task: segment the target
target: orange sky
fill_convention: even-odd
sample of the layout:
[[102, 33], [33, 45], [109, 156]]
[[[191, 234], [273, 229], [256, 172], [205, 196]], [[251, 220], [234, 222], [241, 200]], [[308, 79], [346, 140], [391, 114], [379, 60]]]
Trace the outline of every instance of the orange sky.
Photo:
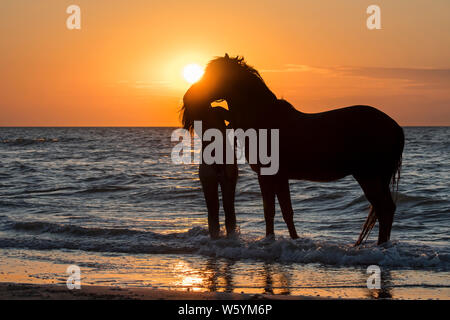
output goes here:
[[[212, 58], [226, 53], [243, 55], [249, 63], [259, 70], [271, 89], [280, 97], [287, 99], [298, 109], [305, 112], [316, 112], [347, 105], [370, 104], [386, 112], [403, 125], [450, 125], [450, 0], [347, 1], [325, 0], [245, 0], [212, 1], [102, 0], [2, 0], [0, 6], [0, 126], [178, 126], [180, 100], [189, 86], [181, 77], [183, 65], [195, 62], [204, 65]], [[366, 7], [377, 3], [381, 8], [382, 30], [367, 30], [366, 25]], [[81, 30], [67, 30], [65, 9], [73, 3], [81, 7]]]

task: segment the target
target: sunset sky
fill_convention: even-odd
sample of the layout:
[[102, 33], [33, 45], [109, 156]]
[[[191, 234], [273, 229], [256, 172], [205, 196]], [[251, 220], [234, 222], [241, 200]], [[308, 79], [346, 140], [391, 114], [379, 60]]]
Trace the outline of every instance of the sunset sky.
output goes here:
[[[248, 63], [258, 69], [269, 86], [278, 97], [286, 99], [302, 112], [315, 112], [356, 104], [372, 105], [388, 113], [402, 125], [450, 125], [450, 0], [398, 0], [380, 1], [350, 0], [346, 1], [326, 0], [230, 0], [226, 1], [170, 0], [38, 0], [1, 0], [0, 5], [0, 126], [178, 126], [180, 102], [189, 85], [182, 77], [183, 67], [191, 63], [204, 65], [211, 59], [226, 54], [244, 56]], [[81, 30], [67, 30], [66, 25], [66, 7], [75, 3], [81, 7]], [[366, 7], [374, 3], [381, 7], [381, 30], [369, 30], [366, 26]]]

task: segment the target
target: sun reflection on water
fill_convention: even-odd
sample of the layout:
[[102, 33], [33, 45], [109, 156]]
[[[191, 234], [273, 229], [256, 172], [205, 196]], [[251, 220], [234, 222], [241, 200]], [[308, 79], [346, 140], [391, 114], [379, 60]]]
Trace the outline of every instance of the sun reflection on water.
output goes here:
[[197, 270], [192, 269], [188, 264], [180, 260], [174, 267], [174, 271], [178, 278], [175, 284], [177, 287], [181, 287], [189, 291], [204, 291], [204, 287], [203, 283], [204, 281], [202, 277]]

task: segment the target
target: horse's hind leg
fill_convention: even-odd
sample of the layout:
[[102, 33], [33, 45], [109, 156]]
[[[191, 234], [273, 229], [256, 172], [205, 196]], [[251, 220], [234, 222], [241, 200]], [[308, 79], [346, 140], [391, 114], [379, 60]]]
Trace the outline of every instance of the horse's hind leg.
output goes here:
[[392, 198], [390, 190], [388, 184], [383, 190], [383, 202], [379, 205], [380, 209], [378, 211], [376, 206], [375, 209], [375, 213], [380, 212], [377, 216], [379, 220], [379, 231], [378, 244], [381, 244], [390, 240], [391, 232], [396, 206]]
[[290, 235], [292, 239], [297, 239], [298, 237], [293, 219], [293, 212], [290, 195], [289, 183], [288, 179], [280, 179], [276, 184], [276, 193], [280, 206], [283, 216], [283, 218], [288, 228]]
[[380, 177], [368, 178], [355, 177], [363, 190], [366, 197], [373, 207], [374, 210], [379, 222], [379, 228], [378, 245], [388, 241], [390, 237], [394, 214], [396, 207], [391, 195], [389, 184], [389, 179], [384, 179]]
[[264, 176], [258, 175], [258, 179], [263, 199], [264, 214], [266, 226], [266, 237], [273, 236], [274, 234], [274, 227], [275, 205], [275, 194], [273, 176]]

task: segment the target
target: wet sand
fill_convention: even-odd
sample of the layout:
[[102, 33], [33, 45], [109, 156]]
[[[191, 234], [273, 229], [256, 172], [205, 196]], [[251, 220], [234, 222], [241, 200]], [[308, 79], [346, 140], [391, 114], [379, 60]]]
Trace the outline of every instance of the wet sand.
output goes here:
[[369, 290], [366, 286], [367, 276], [365, 268], [334, 268], [319, 266], [270, 264], [255, 261], [250, 267], [247, 263], [216, 259], [212, 265], [202, 263], [201, 257], [193, 256], [186, 257], [159, 255], [144, 255], [110, 256], [102, 258], [96, 253], [83, 253], [76, 256], [81, 263], [81, 290], [69, 291], [66, 286], [68, 265], [73, 262], [73, 253], [50, 255], [56, 262], [46, 260], [50, 257], [47, 252], [33, 251], [29, 259], [24, 259], [24, 251], [0, 250], [0, 299], [187, 299], [353, 299], [394, 299], [407, 300], [450, 299], [449, 272], [442, 272], [407, 270], [382, 271], [381, 282], [382, 289]]
[[0, 284], [0, 300], [311, 300], [324, 299], [302, 296], [289, 296], [277, 295], [255, 294], [246, 294], [215, 292], [197, 292], [187, 291], [167, 290], [148, 288], [125, 288], [110, 286], [83, 286], [79, 289], [70, 290], [64, 285], [34, 284], [12, 283], [4, 282]]

